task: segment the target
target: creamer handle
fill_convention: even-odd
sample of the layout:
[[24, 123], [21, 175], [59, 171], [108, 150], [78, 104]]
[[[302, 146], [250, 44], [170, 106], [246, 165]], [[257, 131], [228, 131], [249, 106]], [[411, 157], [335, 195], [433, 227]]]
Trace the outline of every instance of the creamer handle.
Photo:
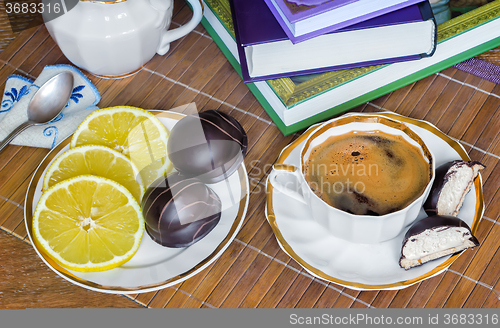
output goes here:
[[170, 47], [170, 43], [186, 35], [193, 30], [200, 23], [203, 16], [203, 11], [204, 9], [201, 0], [187, 0], [191, 6], [193, 13], [191, 20], [187, 23], [177, 28], [163, 31], [160, 44], [157, 51], [158, 55], [163, 55], [167, 53]]

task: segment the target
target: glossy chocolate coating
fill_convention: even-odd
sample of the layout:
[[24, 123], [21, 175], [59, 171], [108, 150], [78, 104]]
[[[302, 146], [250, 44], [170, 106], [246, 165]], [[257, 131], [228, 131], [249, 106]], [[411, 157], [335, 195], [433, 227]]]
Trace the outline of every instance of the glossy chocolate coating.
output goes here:
[[423, 205], [423, 208], [429, 216], [438, 214], [438, 201], [445, 184], [449, 182], [451, 173], [450, 171], [451, 167], [465, 165], [471, 168], [477, 166], [481, 169], [485, 167], [484, 165], [479, 162], [475, 161], [453, 160], [445, 163], [439, 166], [435, 171], [435, 179], [432, 186], [429, 194], [426, 200]]
[[[422, 219], [414, 223], [406, 233], [403, 242], [403, 246], [407, 240], [413, 236], [421, 233], [428, 229], [431, 229], [437, 227], [464, 227], [471, 232], [470, 227], [462, 220], [456, 217], [447, 215], [434, 215]], [[471, 234], [471, 241], [472, 239], [477, 246], [479, 243], [475, 237]]]
[[153, 240], [166, 247], [177, 248], [187, 247], [199, 241], [215, 228], [221, 218], [221, 202], [218, 196], [207, 186], [196, 178], [187, 178], [178, 173], [173, 173], [166, 178], [158, 180], [147, 190], [142, 202], [142, 208], [146, 223], [146, 230]]
[[242, 163], [247, 151], [247, 134], [237, 120], [221, 111], [209, 110], [197, 114], [184, 117], [172, 128], [167, 146], [169, 157], [176, 170], [189, 177], [196, 177], [206, 183], [216, 183], [230, 176]]

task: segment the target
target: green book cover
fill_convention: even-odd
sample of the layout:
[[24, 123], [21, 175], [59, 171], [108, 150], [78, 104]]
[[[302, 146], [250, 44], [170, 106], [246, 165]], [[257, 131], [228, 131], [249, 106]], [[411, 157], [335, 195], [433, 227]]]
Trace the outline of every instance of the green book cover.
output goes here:
[[[491, 29], [486, 41], [470, 47], [465, 46], [458, 52], [449, 54], [445, 58], [402, 77], [394, 77], [394, 80], [366, 93], [361, 90], [359, 95], [340, 103], [332, 102], [332, 106], [311, 115], [304, 108], [316, 97], [325, 97], [335, 89], [340, 89], [348, 88], [353, 81], [366, 79], [372, 73], [382, 74], [386, 71], [390, 74], [392, 64], [366, 67], [308, 75], [264, 81], [264, 86], [257, 87], [254, 83], [246, 83], [271, 118], [277, 125], [283, 134], [287, 135], [308, 127], [311, 125], [336, 115], [433, 74], [460, 62], [500, 45], [500, 29]], [[487, 4], [458, 16], [438, 25], [438, 53], [440, 44], [444, 44], [458, 36], [462, 38], [470, 31], [497, 20], [500, 16], [500, 0], [496, 0]], [[225, 31], [217, 32], [210, 22], [206, 12], [202, 23], [214, 40], [237, 71], [241, 75], [239, 63], [234, 54], [229, 48], [235, 47], [234, 32], [229, 0], [204, 0], [208, 10], [219, 20]], [[291, 112], [304, 118], [287, 125], [282, 118]], [[261, 92], [262, 88], [270, 90], [279, 100], [280, 104], [271, 105], [272, 100]]]

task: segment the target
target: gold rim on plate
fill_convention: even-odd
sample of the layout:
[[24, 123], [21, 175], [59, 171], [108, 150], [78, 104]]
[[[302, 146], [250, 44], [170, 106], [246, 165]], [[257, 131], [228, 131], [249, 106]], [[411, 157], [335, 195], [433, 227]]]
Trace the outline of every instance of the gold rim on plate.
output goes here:
[[[372, 285], [347, 281], [333, 277], [314, 267], [298, 256], [284, 238], [278, 226], [273, 208], [273, 188], [268, 180], [266, 187], [266, 216], [278, 242], [285, 252], [307, 270], [316, 276], [330, 282], [359, 289], [380, 289], [403, 288], [424, 280], [436, 274], [450, 266], [457, 259], [460, 254], [453, 255], [444, 262], [428, 272], [418, 277], [411, 279], [388, 284], [376, 285]], [[430, 123], [425, 121], [410, 118], [393, 113], [379, 113], [375, 114], [360, 114], [360, 115], [370, 117], [383, 116], [398, 121], [415, 125], [419, 127], [427, 130], [443, 140], [455, 150], [463, 160], [470, 161], [470, 158], [462, 146], [457, 142]], [[470, 228], [473, 233], [477, 232], [478, 225], [483, 213], [484, 204], [482, 190], [481, 175], [474, 182], [476, 197], [476, 204], [474, 220]], [[304, 133], [284, 149], [274, 165], [285, 165], [284, 161], [297, 146], [309, 137], [317, 128], [312, 127]], [[351, 115], [353, 123], [359, 115]]]
[[[49, 152], [37, 168], [30, 182], [25, 201], [25, 222], [28, 235], [32, 245], [40, 256], [49, 266], [53, 270], [67, 280], [78, 285], [94, 290], [111, 293], [135, 293], [146, 292], [161, 289], [181, 282], [198, 273], [206, 267], [213, 261], [218, 258], [229, 245], [236, 235], [243, 222], [248, 203], [248, 186], [247, 175], [244, 163], [241, 164], [237, 171], [240, 179], [241, 192], [242, 198], [239, 203], [238, 212], [229, 232], [223, 240], [211, 254], [187, 271], [161, 282], [157, 283], [132, 287], [108, 286], [95, 283], [78, 277], [55, 262], [32, 242], [32, 227], [33, 201], [37, 184], [42, 177], [43, 172], [48, 165], [62, 150], [66, 146], [70, 143], [71, 135], [63, 141]], [[157, 113], [153, 112], [157, 117], [161, 117], [179, 120], [186, 115], [178, 113], [165, 111]]]

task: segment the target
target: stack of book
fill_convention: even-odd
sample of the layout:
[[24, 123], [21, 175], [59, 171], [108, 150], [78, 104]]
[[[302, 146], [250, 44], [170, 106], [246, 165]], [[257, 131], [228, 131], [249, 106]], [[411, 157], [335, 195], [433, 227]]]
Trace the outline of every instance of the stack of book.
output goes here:
[[[284, 135], [304, 129], [311, 125], [346, 111], [500, 45], [500, 0], [496, 0], [438, 25], [435, 50], [429, 42], [434, 21], [430, 15], [427, 1], [400, 1], [400, 6], [375, 17], [358, 18], [360, 21], [338, 23], [336, 30], [313, 36], [302, 36], [304, 29], [294, 24], [288, 31], [279, 24], [278, 16], [273, 14], [269, 5], [262, 0], [203, 0], [205, 7], [203, 25], [233, 66], [246, 82], [248, 87]], [[306, 54], [306, 60], [288, 50], [292, 46], [302, 46]], [[409, 25], [419, 26], [412, 36], [407, 35]], [[343, 8], [366, 0], [354, 0], [348, 3], [343, 0]], [[421, 19], [410, 18], [410, 12], [416, 13], [415, 8], [419, 11]], [[377, 0], [369, 2], [395, 4], [395, 0]], [[364, 45], [370, 44], [370, 51], [352, 49]], [[324, 60], [340, 58], [340, 52], [346, 61], [330, 62]], [[399, 25], [397, 29], [380, 33], [381, 28], [390, 28]], [[309, 42], [316, 43], [316, 48], [304, 47]], [[338, 36], [343, 33], [351, 33], [344, 39]], [[420, 46], [422, 50], [413, 50], [414, 43]], [[294, 32], [301, 39], [292, 41]], [[274, 55], [274, 65], [267, 64]], [[340, 15], [344, 19], [349, 19], [348, 15]], [[277, 3], [284, 0], [269, 0]], [[333, 10], [342, 10], [338, 7]]]
[[432, 55], [436, 48], [436, 25], [429, 2], [421, 0], [255, 0], [230, 0], [236, 40], [244, 81], [249, 82], [329, 71], [384, 64], [409, 60], [415, 60]]

